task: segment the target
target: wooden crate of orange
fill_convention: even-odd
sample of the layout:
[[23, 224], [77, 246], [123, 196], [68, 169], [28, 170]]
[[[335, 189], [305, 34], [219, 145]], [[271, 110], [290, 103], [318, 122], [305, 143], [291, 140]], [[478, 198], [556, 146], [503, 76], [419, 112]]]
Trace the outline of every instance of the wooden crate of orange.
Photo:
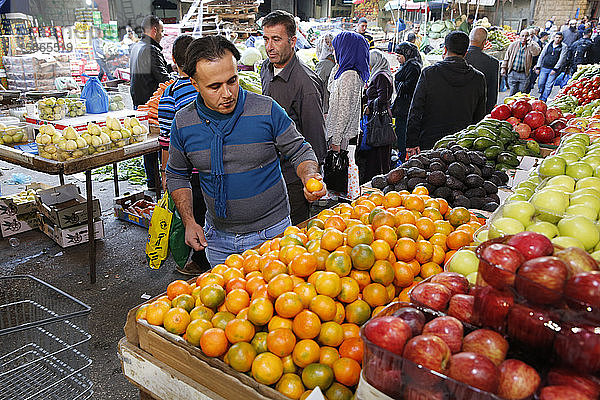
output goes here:
[[301, 228], [292, 226], [286, 229], [282, 237], [269, 240], [258, 248], [229, 256], [225, 262], [202, 274], [194, 282], [176, 281], [167, 286], [167, 294], [137, 309], [136, 321], [144, 320], [157, 331], [179, 335], [206, 356], [221, 360], [235, 372], [251, 375], [257, 383], [269, 386], [289, 398], [303, 399], [318, 385], [328, 398], [351, 399], [359, 379], [362, 360], [362, 342], [359, 336], [359, 327], [391, 301], [409, 301], [408, 292], [418, 282], [442, 271], [444, 263], [461, 247], [473, 242], [473, 234], [482, 224], [465, 208], [450, 209], [445, 200], [430, 198], [425, 188], [419, 187], [412, 192], [372, 193], [359, 198], [351, 204], [341, 204], [322, 212]]

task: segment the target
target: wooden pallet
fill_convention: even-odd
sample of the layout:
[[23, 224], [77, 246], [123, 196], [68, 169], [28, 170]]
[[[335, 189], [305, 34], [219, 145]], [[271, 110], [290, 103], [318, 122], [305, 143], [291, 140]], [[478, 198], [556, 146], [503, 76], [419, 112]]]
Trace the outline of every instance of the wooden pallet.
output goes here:
[[231, 14], [235, 15], [246, 14], [254, 14], [258, 13], [258, 5], [213, 5], [211, 4], [204, 7], [205, 13], [212, 14]]

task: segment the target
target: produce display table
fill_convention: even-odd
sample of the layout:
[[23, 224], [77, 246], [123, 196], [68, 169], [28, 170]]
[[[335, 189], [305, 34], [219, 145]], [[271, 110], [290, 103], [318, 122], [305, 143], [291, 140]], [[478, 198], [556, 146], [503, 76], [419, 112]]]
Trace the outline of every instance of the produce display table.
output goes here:
[[[86, 183], [87, 207], [87, 215], [93, 215], [93, 203], [91, 171], [95, 168], [113, 164], [115, 196], [119, 196], [117, 163], [129, 159], [159, 151], [160, 147], [158, 143], [157, 136], [151, 133], [146, 141], [132, 144], [105, 152], [63, 162], [43, 158], [39, 156], [6, 146], [0, 144], [0, 159], [7, 162], [40, 172], [52, 175], [59, 175], [61, 184], [64, 184], [64, 175], [70, 175], [85, 171]], [[88, 238], [90, 282], [96, 283], [96, 252], [94, 224], [93, 218], [88, 218]], [[155, 182], [160, 182], [157, 166], [155, 177]], [[161, 188], [157, 187], [157, 198], [161, 197]]]
[[[51, 124], [55, 126], [56, 129], [62, 130], [69, 126], [71, 126], [77, 130], [85, 130], [88, 123], [95, 123], [101, 126], [105, 125], [106, 116], [110, 116], [121, 120], [126, 117], [136, 117], [140, 122], [148, 119], [146, 112], [128, 109], [117, 111], [111, 111], [106, 113], [96, 114], [86, 114], [79, 117], [69, 118], [65, 118], [55, 121], [48, 121], [32, 117], [26, 117], [25, 121], [32, 124], [37, 125]], [[29, 115], [37, 115], [37, 112], [34, 107], [34, 112], [28, 112]]]

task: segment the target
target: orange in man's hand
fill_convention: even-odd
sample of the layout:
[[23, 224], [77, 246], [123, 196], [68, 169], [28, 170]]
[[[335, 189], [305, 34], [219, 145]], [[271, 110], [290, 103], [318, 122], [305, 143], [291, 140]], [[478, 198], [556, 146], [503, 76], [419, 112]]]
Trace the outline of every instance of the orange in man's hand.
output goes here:
[[323, 183], [315, 178], [310, 178], [306, 183], [306, 189], [310, 192], [317, 192], [323, 189]]

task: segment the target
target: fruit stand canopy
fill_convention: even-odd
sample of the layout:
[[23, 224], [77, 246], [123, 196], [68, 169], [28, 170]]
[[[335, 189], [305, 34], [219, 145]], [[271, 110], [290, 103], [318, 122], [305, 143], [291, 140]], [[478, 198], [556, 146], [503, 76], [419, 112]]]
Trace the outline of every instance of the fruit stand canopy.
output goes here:
[[[403, 9], [406, 10], [418, 10], [424, 7], [419, 3], [427, 2], [424, 0], [390, 0], [385, 4], [384, 9], [388, 11]], [[426, 3], [432, 8], [439, 8], [443, 4], [449, 4], [455, 1], [466, 4], [467, 0], [452, 0], [450, 1], [432, 1]], [[481, 6], [492, 6], [495, 4], [495, 0], [469, 0], [469, 4], [475, 5], [479, 4]]]

